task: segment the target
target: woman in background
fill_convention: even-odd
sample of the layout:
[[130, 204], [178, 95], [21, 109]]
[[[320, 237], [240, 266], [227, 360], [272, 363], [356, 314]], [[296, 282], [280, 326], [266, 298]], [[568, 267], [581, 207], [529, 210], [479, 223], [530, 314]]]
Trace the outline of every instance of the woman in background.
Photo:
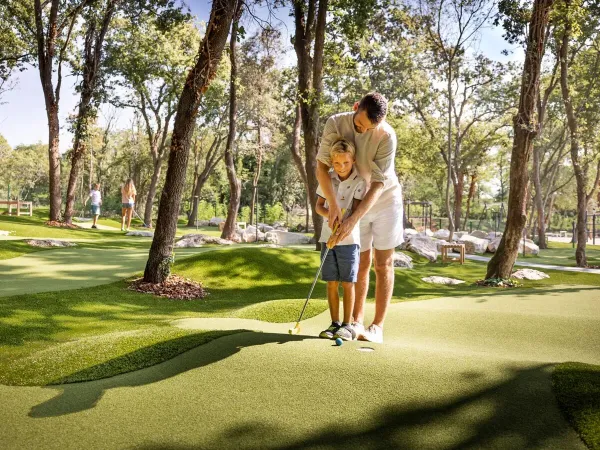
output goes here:
[[126, 231], [129, 231], [130, 226], [132, 218], [133, 210], [135, 203], [135, 199], [137, 192], [134, 184], [132, 179], [130, 177], [121, 188], [122, 198], [122, 224], [121, 231], [125, 231], [125, 222], [127, 218], [127, 226]]

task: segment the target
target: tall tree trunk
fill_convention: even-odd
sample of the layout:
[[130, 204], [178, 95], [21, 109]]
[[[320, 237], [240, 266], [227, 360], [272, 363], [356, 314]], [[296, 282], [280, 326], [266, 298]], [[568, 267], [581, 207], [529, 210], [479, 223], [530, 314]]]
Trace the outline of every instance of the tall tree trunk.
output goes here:
[[476, 172], [471, 175], [471, 180], [468, 195], [467, 201], [466, 210], [464, 221], [463, 230], [467, 230], [468, 219], [469, 219], [471, 203], [474, 198], [477, 179], [478, 177]]
[[230, 45], [230, 60], [231, 64], [230, 83], [229, 129], [224, 156], [230, 191], [230, 197], [227, 216], [221, 236], [221, 238], [230, 240], [234, 237], [236, 229], [236, 222], [241, 200], [241, 183], [237, 176], [234, 159], [235, 147], [235, 140], [237, 121], [237, 72], [236, 45], [239, 23], [243, 8], [243, 1], [238, 1], [236, 7], [234, 20], [232, 26]]
[[[308, 194], [311, 204], [313, 224], [315, 229], [316, 246], [320, 249], [319, 241], [323, 220], [321, 216], [315, 210], [317, 197], [316, 193], [318, 182], [316, 175], [319, 126], [319, 105], [323, 88], [322, 77], [325, 31], [328, 0], [319, 0], [317, 13], [317, 0], [309, 0], [306, 15], [304, 0], [294, 0], [295, 32], [294, 46], [298, 60], [298, 100], [301, 106], [301, 115], [304, 134], [305, 148], [305, 164], [308, 187]], [[312, 38], [314, 37], [314, 50], [312, 60], [310, 54]]]
[[262, 166], [262, 160], [263, 154], [261, 134], [260, 117], [258, 118], [257, 143], [256, 168], [253, 178], [251, 206], [250, 207], [250, 223], [253, 223], [258, 220], [258, 214], [256, 211], [257, 217], [254, 217], [256, 205], [258, 201], [258, 184], [261, 172]]
[[79, 108], [75, 126], [75, 134], [73, 150], [71, 156], [71, 168], [68, 185], [64, 218], [64, 222], [71, 224], [73, 216], [77, 181], [81, 167], [81, 162], [86, 150], [85, 142], [89, 134], [88, 128], [90, 120], [96, 115], [96, 109], [93, 103], [96, 92], [104, 42], [107, 31], [115, 11], [116, 0], [112, 0], [107, 4], [99, 30], [94, 19], [87, 23], [88, 28], [84, 44], [84, 64]]
[[546, 228], [544, 218], [545, 220], [544, 204], [542, 196], [542, 187], [540, 177], [540, 153], [541, 149], [536, 145], [533, 150], [533, 181], [535, 190], [534, 203], [536, 208], [537, 214], [538, 243], [539, 249], [547, 249], [545, 232]]
[[[587, 174], [579, 158], [580, 140], [578, 126], [578, 120], [575, 114], [568, 81], [568, 51], [572, 28], [570, 20], [567, 18], [560, 50], [560, 67], [561, 71], [560, 76], [561, 91], [567, 116], [567, 120], [570, 132], [570, 144], [571, 158], [576, 179], [577, 203], [577, 226], [576, 230], [577, 238], [577, 246], [575, 254], [576, 260], [577, 267], [587, 267], [586, 251], [587, 237], [586, 215], [588, 202], [586, 190], [587, 180]], [[566, 0], [567, 7], [570, 7], [570, 0]]]
[[460, 226], [462, 215], [462, 203], [464, 192], [464, 176], [463, 172], [459, 170], [456, 174], [458, 179], [454, 185], [454, 199], [455, 197], [454, 206], [454, 223], [458, 232]]
[[188, 76], [178, 103], [171, 143], [165, 183], [160, 200], [156, 228], [144, 274], [144, 282], [162, 283], [170, 273], [170, 265], [180, 206], [183, 191], [191, 141], [199, 105], [215, 74], [227, 40], [234, 10], [236, 6], [236, 0], [213, 0], [212, 8], [209, 22], [199, 50], [197, 61]]
[[447, 138], [447, 178], [446, 187], [445, 204], [449, 222], [449, 242], [453, 241], [453, 236], [455, 229], [455, 225], [454, 216], [450, 201], [450, 191], [452, 180], [452, 59], [448, 63], [448, 78], [447, 82], [448, 96], [448, 115]]
[[537, 125], [535, 117], [536, 107], [536, 100], [538, 96], [541, 64], [544, 52], [545, 29], [548, 22], [553, 0], [535, 0], [529, 28], [518, 112], [514, 119], [514, 136], [510, 172], [510, 187], [508, 203], [506, 228], [496, 252], [488, 264], [486, 278], [507, 278], [511, 276], [514, 263], [518, 255], [519, 243], [526, 218], [526, 191], [528, 183], [528, 163], [533, 147], [533, 141], [537, 132]]

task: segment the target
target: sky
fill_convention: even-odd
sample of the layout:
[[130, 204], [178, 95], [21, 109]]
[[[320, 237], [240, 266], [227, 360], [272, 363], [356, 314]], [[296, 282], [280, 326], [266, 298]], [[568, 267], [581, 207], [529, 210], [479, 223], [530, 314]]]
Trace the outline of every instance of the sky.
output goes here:
[[[38, 70], [34, 67], [30, 67], [16, 76], [16, 87], [2, 96], [0, 107], [0, 132], [12, 147], [22, 144], [48, 143], [48, 126], [43, 95]], [[61, 125], [60, 144], [61, 153], [65, 151], [72, 145], [72, 137], [65, 119], [76, 111], [78, 97], [75, 93], [74, 86], [77, 81], [74, 76], [66, 76], [63, 80], [59, 110], [59, 116]], [[511, 46], [503, 40], [501, 28], [489, 27], [483, 31], [480, 50], [490, 58], [501, 61], [514, 60], [522, 60], [522, 51]], [[266, 20], [271, 16], [271, 22], [282, 30], [282, 40], [287, 46], [283, 65], [293, 65], [297, 59], [290, 43], [290, 38], [293, 31], [293, 20], [289, 15], [289, 9], [279, 9], [271, 12], [265, 7], [254, 7], [252, 14], [259, 19]], [[187, 5], [199, 21], [209, 21], [211, 3], [207, 0], [188, 0]], [[118, 113], [117, 128], [127, 128], [132, 116], [131, 110], [123, 110]], [[258, 28], [257, 20], [246, 15], [244, 26], [250, 34]], [[107, 108], [101, 108], [99, 119], [100, 127], [104, 122], [103, 116]], [[514, 50], [511, 55], [505, 56], [501, 54], [502, 49]]]

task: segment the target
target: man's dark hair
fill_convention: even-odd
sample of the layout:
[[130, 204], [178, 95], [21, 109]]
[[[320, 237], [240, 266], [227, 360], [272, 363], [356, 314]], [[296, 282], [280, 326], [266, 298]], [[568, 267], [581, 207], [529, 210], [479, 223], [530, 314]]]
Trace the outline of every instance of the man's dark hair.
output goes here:
[[379, 124], [385, 117], [387, 113], [387, 100], [380, 94], [376, 92], [371, 92], [373, 93], [369, 93], [362, 98], [359, 103], [358, 110], [362, 110], [366, 111], [368, 119], [374, 124]]

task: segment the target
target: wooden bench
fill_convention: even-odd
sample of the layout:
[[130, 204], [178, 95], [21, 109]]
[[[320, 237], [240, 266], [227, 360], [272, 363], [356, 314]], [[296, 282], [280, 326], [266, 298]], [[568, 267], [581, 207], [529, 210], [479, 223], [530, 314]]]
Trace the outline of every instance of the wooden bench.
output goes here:
[[27, 207], [30, 218], [32, 215], [32, 208], [33, 210], [32, 202], [27, 202], [18, 200], [14, 201], [6, 200], [0, 200], [0, 205], [7, 205], [8, 207], [8, 214], [12, 216], [12, 210], [13, 206], [16, 206], [17, 213], [17, 217], [21, 215], [21, 207]]
[[[451, 243], [449, 244], [443, 244], [441, 247], [442, 263], [450, 262], [455, 261], [459, 261], [461, 265], [465, 263], [465, 244]], [[459, 250], [460, 254], [459, 258], [448, 257], [448, 250]]]

